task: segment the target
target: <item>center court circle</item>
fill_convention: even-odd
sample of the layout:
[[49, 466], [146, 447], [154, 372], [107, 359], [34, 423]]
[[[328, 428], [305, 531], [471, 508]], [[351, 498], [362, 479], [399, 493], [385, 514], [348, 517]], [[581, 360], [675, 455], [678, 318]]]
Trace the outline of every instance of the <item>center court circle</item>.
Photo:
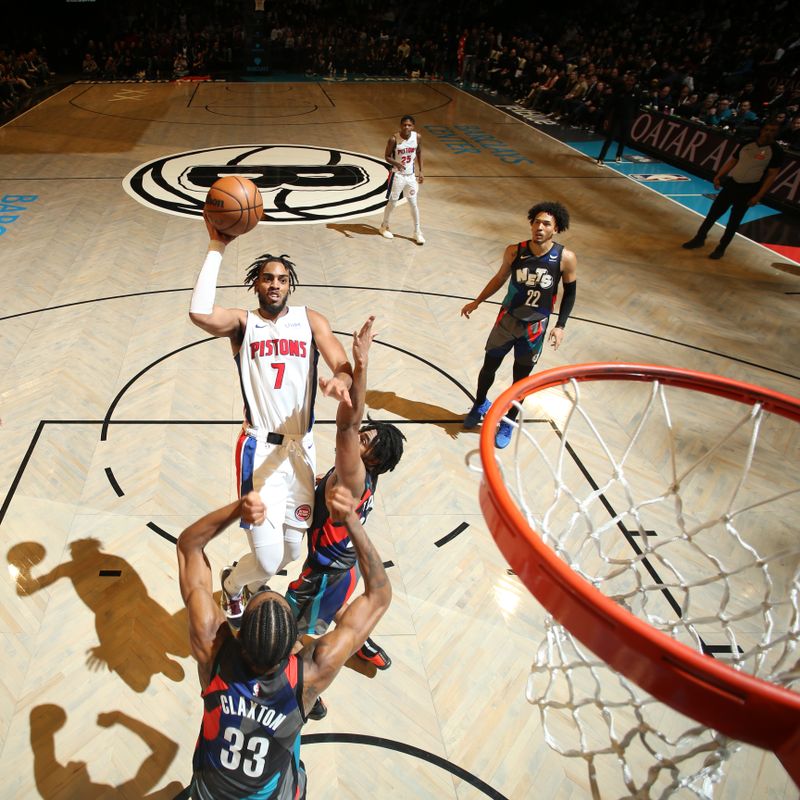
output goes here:
[[260, 144], [217, 147], [168, 155], [143, 164], [131, 171], [123, 180], [124, 190], [138, 202], [157, 211], [192, 218], [201, 218], [204, 200], [209, 188], [219, 178], [234, 175], [250, 178], [262, 192], [265, 222], [282, 224], [325, 223], [361, 216], [380, 210], [385, 206], [388, 166], [384, 161], [368, 155], [331, 148], [283, 144]]

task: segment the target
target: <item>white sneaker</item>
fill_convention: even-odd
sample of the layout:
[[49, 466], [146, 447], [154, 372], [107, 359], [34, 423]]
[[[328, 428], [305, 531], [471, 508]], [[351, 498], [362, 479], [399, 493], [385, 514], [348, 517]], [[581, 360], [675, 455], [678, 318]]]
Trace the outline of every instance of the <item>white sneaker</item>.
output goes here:
[[417, 244], [422, 245], [425, 243], [425, 239], [420, 229], [415, 230], [415, 235], [414, 237]]
[[221, 592], [220, 597], [220, 605], [227, 618], [229, 624], [237, 633], [241, 625], [244, 609], [250, 597], [250, 593], [245, 586], [238, 595], [231, 595], [225, 587], [225, 581], [235, 565], [236, 561], [232, 566], [228, 566], [222, 569], [220, 575]]
[[381, 225], [379, 230], [381, 235], [385, 238], [390, 239], [394, 238], [392, 233], [387, 226]]

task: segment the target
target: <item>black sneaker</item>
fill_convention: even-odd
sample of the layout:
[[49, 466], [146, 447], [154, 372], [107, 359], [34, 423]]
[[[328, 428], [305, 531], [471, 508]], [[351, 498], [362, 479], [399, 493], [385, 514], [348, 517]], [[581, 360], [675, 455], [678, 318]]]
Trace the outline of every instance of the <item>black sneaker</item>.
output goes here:
[[391, 665], [391, 660], [387, 653], [378, 645], [372, 640], [369, 637], [364, 644], [356, 653], [359, 658], [372, 664], [379, 670], [387, 670]]
[[725, 248], [721, 247], [722, 246], [718, 246], [707, 256], [711, 259], [717, 260], [722, 258], [725, 252]]
[[682, 244], [683, 249], [696, 249], [702, 247], [706, 239], [702, 238], [695, 237], [690, 240]]
[[323, 701], [321, 696], [319, 696], [314, 705], [307, 715], [309, 719], [318, 720], [316, 721], [323, 719], [327, 714], [327, 708]]

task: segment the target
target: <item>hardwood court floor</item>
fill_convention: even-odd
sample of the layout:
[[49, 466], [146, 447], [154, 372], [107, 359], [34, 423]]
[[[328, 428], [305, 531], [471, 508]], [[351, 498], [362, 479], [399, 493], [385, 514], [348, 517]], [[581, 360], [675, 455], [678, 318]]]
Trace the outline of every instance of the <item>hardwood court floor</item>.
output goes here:
[[[375, 634], [394, 660], [390, 671], [368, 677], [347, 668], [326, 695], [328, 717], [306, 727], [303, 753], [313, 798], [578, 798], [588, 796], [585, 764], [553, 754], [544, 741], [538, 714], [523, 697], [542, 622], [542, 610], [508, 569], [489, 536], [478, 505], [478, 477], [463, 464], [479, 436], [462, 428], [496, 306], [483, 305], [468, 322], [458, 313], [494, 273], [506, 244], [528, 238], [527, 208], [540, 199], [560, 200], [571, 210], [572, 226], [560, 239], [579, 256], [578, 301], [561, 350], [543, 354], [541, 368], [574, 362], [625, 360], [677, 365], [719, 373], [800, 395], [798, 280], [761, 247], [738, 238], [718, 263], [678, 246], [696, 230], [698, 218], [450, 86], [422, 83], [74, 85], [0, 129], [0, 197], [25, 209], [9, 212], [0, 241], [0, 442], [0, 530], [9, 574], [0, 588], [4, 671], [0, 681], [2, 798], [172, 797], [188, 780], [201, 707], [177, 584], [173, 538], [192, 520], [235, 496], [232, 451], [242, 407], [227, 341], [211, 341], [187, 320], [190, 291], [207, 245], [201, 222], [143, 206], [123, 191], [122, 179], [139, 165], [173, 153], [228, 145], [283, 144], [368, 153], [379, 160], [401, 114], [413, 113], [424, 139], [425, 177], [420, 203], [427, 245], [415, 245], [407, 207], [394, 210], [392, 242], [378, 236], [379, 213], [313, 225], [262, 225], [227, 248], [217, 299], [222, 305], [253, 305], [239, 284], [252, 257], [266, 250], [288, 253], [297, 262], [301, 284], [293, 300], [325, 313], [349, 351], [349, 335], [370, 313], [377, 316], [378, 339], [370, 365], [368, 406], [374, 418], [398, 421], [408, 438], [406, 454], [395, 472], [383, 477], [368, 528], [390, 568], [395, 600]], [[718, 797], [794, 797], [797, 793], [773, 757], [747, 748], [734, 759]], [[332, 464], [332, 403], [317, 403], [318, 469]], [[242, 553], [241, 535], [233, 529], [209, 548], [215, 570]], [[507, 362], [495, 390], [511, 381]]]

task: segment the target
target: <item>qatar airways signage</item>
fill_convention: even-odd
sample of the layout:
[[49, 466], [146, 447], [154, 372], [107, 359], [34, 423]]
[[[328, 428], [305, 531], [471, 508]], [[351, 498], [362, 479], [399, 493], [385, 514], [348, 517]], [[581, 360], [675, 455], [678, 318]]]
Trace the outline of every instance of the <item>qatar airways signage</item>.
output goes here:
[[[710, 176], [716, 173], [735, 152], [740, 142], [715, 129], [697, 125], [684, 120], [651, 112], [639, 114], [632, 126], [630, 138], [640, 148], [653, 152], [668, 161], [676, 161], [702, 174]], [[773, 202], [800, 211], [800, 157], [785, 151], [784, 163], [767, 196]]]

